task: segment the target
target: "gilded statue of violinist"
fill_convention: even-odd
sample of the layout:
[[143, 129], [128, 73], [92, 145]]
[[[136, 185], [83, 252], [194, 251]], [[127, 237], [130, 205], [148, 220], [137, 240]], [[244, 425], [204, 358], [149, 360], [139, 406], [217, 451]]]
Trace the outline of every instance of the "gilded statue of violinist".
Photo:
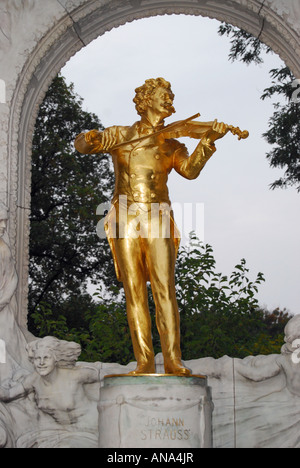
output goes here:
[[[151, 235], [149, 225], [162, 229], [162, 216], [158, 215], [150, 220], [151, 208], [154, 203], [171, 207], [167, 185], [168, 175], [173, 169], [188, 180], [197, 178], [207, 162], [216, 150], [215, 141], [223, 137], [230, 131], [242, 138], [246, 138], [248, 134], [223, 123], [213, 122], [202, 123], [191, 121], [198, 115], [186, 120], [165, 126], [163, 121], [175, 112], [173, 105], [174, 96], [170, 84], [162, 78], [146, 80], [145, 84], [137, 89], [134, 101], [140, 120], [131, 126], [113, 126], [101, 132], [94, 130], [79, 135], [76, 139], [75, 146], [78, 151], [84, 154], [110, 153], [113, 159], [115, 174], [115, 190], [112, 202], [113, 208], [107, 216], [106, 234], [111, 247], [118, 279], [123, 282], [126, 297], [127, 315], [137, 367], [131, 374], [135, 375], [155, 373], [155, 366], [146, 283], [150, 281], [156, 308], [156, 323], [160, 336], [166, 374], [189, 376], [190, 372], [182, 363], [180, 344], [180, 322], [175, 290], [174, 271], [180, 236], [174, 223], [171, 208], [169, 212], [170, 235]], [[128, 214], [125, 224], [120, 215], [125, 199], [128, 207], [135, 206], [139, 213], [139, 236], [136, 235], [136, 216]], [[201, 139], [195, 150], [189, 157], [186, 147], [175, 139], [184, 136]], [[115, 235], [110, 227], [117, 226]]]

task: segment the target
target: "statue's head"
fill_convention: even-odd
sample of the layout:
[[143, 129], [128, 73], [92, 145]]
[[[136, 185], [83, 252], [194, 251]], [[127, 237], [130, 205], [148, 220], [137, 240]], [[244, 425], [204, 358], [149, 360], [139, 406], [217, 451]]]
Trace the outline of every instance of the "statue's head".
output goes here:
[[0, 237], [3, 237], [7, 227], [8, 215], [8, 211], [5, 205], [1, 202], [0, 203]]
[[44, 338], [35, 340], [27, 345], [27, 350], [29, 358], [33, 364], [37, 373], [44, 377], [52, 373], [56, 366], [62, 368], [69, 368], [74, 367], [78, 358], [81, 353], [81, 346], [74, 342], [69, 342], [49, 336]]
[[285, 341], [291, 343], [296, 339], [300, 338], [300, 315], [296, 315], [291, 319], [290, 319], [286, 326], [284, 330], [285, 334]]
[[299, 347], [300, 333], [300, 315], [295, 315], [287, 324], [284, 329], [285, 337], [284, 339], [285, 343], [282, 348], [282, 353], [292, 353], [295, 349]]
[[163, 78], [157, 78], [155, 79], [149, 79], [145, 81], [144, 85], [135, 89], [136, 95], [133, 101], [136, 105], [137, 113], [141, 116], [145, 114], [149, 108], [153, 109], [161, 114], [164, 119], [169, 116], [176, 111], [173, 105], [174, 95], [171, 89], [170, 83]]

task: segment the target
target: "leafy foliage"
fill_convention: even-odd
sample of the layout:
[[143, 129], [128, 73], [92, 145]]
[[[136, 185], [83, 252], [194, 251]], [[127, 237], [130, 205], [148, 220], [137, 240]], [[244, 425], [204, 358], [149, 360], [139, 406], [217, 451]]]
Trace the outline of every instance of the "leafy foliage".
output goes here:
[[[235, 357], [242, 357], [250, 352], [259, 335], [264, 329], [263, 316], [255, 296], [259, 286], [264, 280], [263, 274], [259, 273], [253, 282], [248, 277], [249, 272], [244, 259], [236, 266], [229, 277], [220, 273], [216, 272], [215, 261], [212, 246], [200, 244], [193, 236], [189, 248], [181, 248], [176, 275], [177, 279], [177, 295], [181, 314], [182, 328], [182, 349], [184, 357], [190, 359], [207, 356], [220, 357], [225, 354]], [[247, 348], [246, 354], [242, 349]]]
[[[211, 246], [201, 244], [195, 237], [191, 236], [190, 246], [180, 248], [176, 271], [177, 296], [181, 317], [182, 352], [185, 360], [195, 359], [209, 356], [217, 358], [226, 354], [232, 357], [244, 357], [250, 354], [264, 354], [279, 352], [283, 342], [283, 329], [290, 317], [286, 311], [275, 311], [271, 314], [259, 308], [255, 295], [264, 278], [260, 272], [253, 282], [248, 277], [249, 272], [244, 259], [236, 266], [229, 277], [216, 272], [215, 261]], [[39, 307], [34, 316], [36, 326], [41, 336], [52, 334], [59, 338], [78, 341], [83, 349], [81, 359], [91, 361], [114, 362], [125, 364], [134, 359], [126, 314], [126, 306], [124, 294], [115, 288], [111, 288], [109, 299], [99, 290], [96, 294], [97, 301], [90, 304], [90, 309], [85, 311], [84, 321], [79, 328], [68, 328], [66, 317], [59, 317], [59, 323], [53, 319], [51, 312], [47, 307]], [[158, 333], [154, 324], [155, 320], [154, 300], [149, 289], [149, 302], [153, 325], [153, 340], [156, 353], [161, 351]]]
[[222, 23], [219, 28], [219, 33], [221, 36], [225, 35], [231, 38], [231, 47], [229, 55], [229, 60], [234, 61], [239, 60], [247, 64], [253, 63], [260, 64], [264, 62], [261, 56], [262, 52], [271, 53], [272, 49], [266, 46], [257, 38], [243, 30], [226, 23]]
[[262, 99], [270, 98], [275, 95], [284, 96], [287, 102], [286, 104], [274, 103], [275, 111], [269, 122], [269, 130], [263, 134], [266, 139], [274, 148], [267, 155], [271, 167], [286, 169], [285, 170], [284, 176], [274, 182], [271, 186], [272, 189], [278, 188], [285, 188], [289, 186], [296, 186], [297, 191], [300, 192], [300, 108], [299, 103], [293, 101], [292, 97], [295, 89], [292, 85], [295, 78], [287, 67], [280, 69], [273, 69], [270, 73], [273, 80], [272, 86], [265, 90]]
[[[67, 86], [63, 78], [58, 75], [50, 88], [40, 109], [33, 140], [32, 199], [30, 251], [29, 329], [37, 336], [53, 335], [60, 339], [79, 342], [82, 347], [81, 359], [88, 361], [117, 362], [125, 364], [134, 359], [129, 329], [127, 322], [124, 292], [116, 281], [113, 263], [107, 240], [100, 240], [96, 234], [96, 207], [110, 199], [113, 185], [113, 173], [107, 156], [83, 156], [76, 152], [73, 146], [75, 136], [83, 130], [102, 127], [98, 118], [82, 110], [82, 100], [75, 94], [72, 86]], [[192, 234], [190, 245], [180, 249], [176, 269], [176, 283], [178, 303], [181, 314], [182, 357], [186, 360], [209, 356], [217, 358], [227, 354], [233, 357], [244, 357], [250, 354], [265, 354], [279, 352], [283, 341], [283, 329], [290, 317], [287, 312], [277, 310], [270, 313], [259, 308], [256, 293], [264, 278], [260, 272], [253, 282], [248, 277], [249, 271], [244, 259], [236, 266], [229, 277], [217, 272], [212, 246], [201, 244]], [[155, 309], [151, 290], [149, 286], [149, 304], [153, 326], [153, 338], [155, 353], [160, 352], [160, 341], [155, 325]], [[100, 285], [93, 298], [88, 293], [88, 280]], [[266, 96], [281, 92], [282, 76], [280, 83], [265, 91]]]
[[[263, 92], [262, 99], [271, 98], [278, 96], [281, 98], [279, 102], [274, 103], [275, 112], [269, 121], [269, 129], [263, 135], [267, 142], [273, 145], [273, 149], [266, 155], [271, 167], [284, 169], [285, 171], [283, 176], [270, 185], [272, 189], [279, 188], [286, 188], [290, 186], [295, 186], [298, 192], [300, 192], [300, 109], [299, 102], [296, 102], [292, 99], [295, 89], [292, 85], [295, 79], [291, 71], [285, 66], [278, 69], [271, 69], [270, 74], [272, 85]], [[249, 65], [251, 63], [259, 64], [263, 63], [263, 53], [271, 53], [271, 49], [265, 45], [257, 38], [246, 32], [228, 24], [224, 23], [220, 25], [219, 34], [231, 37], [231, 48], [229, 54], [229, 58], [232, 62], [238, 60]]]
[[98, 238], [96, 232], [96, 208], [101, 203], [108, 202], [114, 182], [113, 174], [108, 157], [103, 154], [101, 158], [94, 155], [80, 155], [74, 148], [75, 137], [84, 129], [102, 128], [100, 121], [96, 116], [82, 110], [82, 100], [73, 92], [73, 86], [67, 86], [63, 77], [57, 76], [51, 86], [39, 110], [33, 142], [31, 205], [29, 312], [29, 325], [34, 329], [31, 315], [42, 302], [48, 303], [58, 316], [62, 314], [61, 305], [70, 296], [76, 297], [85, 291], [88, 281], [113, 281], [114, 275], [113, 264], [107, 242]]

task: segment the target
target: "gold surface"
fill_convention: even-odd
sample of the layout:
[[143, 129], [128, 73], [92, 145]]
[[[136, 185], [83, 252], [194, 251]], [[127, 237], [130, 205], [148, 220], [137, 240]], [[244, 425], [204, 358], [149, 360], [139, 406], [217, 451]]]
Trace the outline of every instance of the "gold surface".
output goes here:
[[[141, 142], [149, 138], [157, 136], [164, 133], [166, 138], [177, 138], [182, 136], [186, 136], [187, 132], [189, 137], [200, 139], [208, 130], [212, 128], [215, 122], [191, 122], [195, 119], [201, 115], [198, 113], [186, 119], [181, 121], [175, 122], [149, 135], [145, 135], [135, 139], [119, 143], [111, 148], [113, 151], [127, 145], [131, 145], [135, 143]], [[230, 125], [227, 125], [227, 129], [234, 135], [238, 135], [239, 140], [243, 139], [247, 139], [249, 137], [249, 133], [247, 130], [241, 131], [239, 127], [234, 127]]]
[[137, 374], [131, 375], [130, 373], [128, 374], [113, 374], [104, 376], [104, 379], [108, 378], [121, 377], [134, 377], [132, 378], [139, 377], [153, 377], [157, 378], [162, 377], [176, 377], [193, 378], [197, 378], [206, 379], [207, 377], [203, 375], [193, 374], [187, 375], [167, 374], [160, 374], [156, 373], [150, 374]]
[[[223, 137], [230, 131], [242, 138], [247, 138], [249, 132], [241, 132], [239, 128], [215, 121], [206, 123], [191, 121], [197, 116], [165, 126], [163, 121], [175, 112], [173, 105], [174, 96], [170, 84], [162, 78], [147, 80], [144, 85], [136, 89], [135, 103], [140, 120], [131, 126], [113, 126], [102, 131], [94, 130], [81, 134], [76, 138], [75, 146], [78, 151], [84, 154], [110, 153], [113, 159], [115, 174], [115, 188], [112, 207], [106, 219], [106, 232], [114, 260], [117, 277], [123, 283], [126, 297], [127, 315], [137, 366], [136, 372], [138, 376], [155, 373], [154, 354], [146, 283], [150, 279], [156, 310], [156, 324], [159, 331], [166, 375], [190, 376], [190, 371], [184, 367], [181, 361], [179, 312], [175, 292], [175, 264], [180, 238], [170, 209], [166, 211], [163, 224], [161, 211], [153, 217], [152, 208], [154, 203], [171, 207], [167, 184], [169, 173], [174, 170], [183, 177], [191, 180], [197, 178], [207, 162], [216, 150], [215, 141]], [[201, 140], [190, 157], [185, 146], [175, 139], [181, 137], [189, 137]], [[127, 218], [121, 216], [125, 209]]]

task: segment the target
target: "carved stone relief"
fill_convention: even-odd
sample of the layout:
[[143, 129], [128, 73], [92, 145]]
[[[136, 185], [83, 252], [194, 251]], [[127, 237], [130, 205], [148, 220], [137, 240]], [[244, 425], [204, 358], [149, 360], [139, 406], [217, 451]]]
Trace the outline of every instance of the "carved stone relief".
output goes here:
[[[32, 339], [27, 346], [27, 354], [32, 364], [32, 369], [18, 369], [12, 377], [0, 385], [0, 447], [38, 448], [97, 448], [98, 440], [97, 406], [100, 388], [104, 386], [104, 377], [108, 375], [128, 374], [137, 364], [133, 362], [126, 366], [113, 363], [92, 363], [76, 362], [81, 350], [79, 344], [64, 341], [51, 337], [40, 339]], [[219, 359], [205, 358], [184, 362], [195, 374], [207, 375], [214, 407], [213, 414], [213, 448], [299, 448], [300, 394], [299, 368], [300, 364], [300, 316], [295, 316], [285, 327], [285, 341], [280, 354], [261, 356], [250, 356], [244, 359], [235, 359], [225, 356]], [[160, 373], [162, 369], [162, 354], [156, 355], [156, 372]]]
[[205, 358], [185, 363], [192, 368], [195, 373], [201, 372], [208, 376], [208, 382], [212, 389], [214, 405], [213, 425], [214, 429], [214, 440], [217, 447], [260, 448], [299, 448], [300, 444], [298, 432], [300, 417], [300, 380], [299, 376], [300, 362], [300, 315], [296, 315], [287, 325], [285, 329], [285, 342], [279, 355], [250, 356], [244, 359], [233, 359], [227, 356], [220, 359]]
[[0, 6], [0, 59], [1, 59], [6, 50], [10, 48], [12, 41], [12, 27], [13, 23], [16, 23], [24, 10], [30, 11], [34, 8], [36, 0], [3, 0]]
[[[1, 416], [1, 406], [0, 410], [0, 428], [5, 428], [13, 435], [14, 445], [19, 448], [96, 448], [98, 444], [98, 427], [97, 404], [100, 386], [99, 370], [96, 364], [76, 364], [81, 348], [77, 343], [63, 341], [52, 337], [33, 340], [26, 347], [29, 358], [33, 365], [33, 371], [24, 373], [13, 380], [7, 381], [0, 389], [0, 400], [6, 402], [6, 417]], [[95, 388], [88, 394], [85, 389], [86, 384], [91, 386], [97, 384]], [[14, 424], [13, 420], [18, 420], [18, 425]]]
[[[45, 3], [24, 0], [22, 8], [16, 9], [17, 0], [13, 3], [6, 1], [3, 8], [5, 15], [5, 36], [2, 32], [3, 42], [7, 48], [10, 40], [11, 54], [7, 53], [2, 57], [1, 79], [5, 80], [7, 95], [7, 105], [0, 104], [0, 158], [4, 163], [0, 170], [0, 191], [10, 205], [10, 234], [12, 252], [16, 259], [20, 285], [18, 292], [19, 313], [21, 322], [26, 323], [27, 272], [30, 193], [30, 165], [31, 139], [38, 108], [52, 79], [69, 58], [85, 45], [101, 34], [128, 21], [153, 15], [179, 13], [202, 15], [230, 22], [258, 35], [285, 58], [296, 74], [298, 70], [300, 75], [300, 52], [296, 32], [266, 4], [253, 0], [236, 0], [232, 2], [187, 0], [183, 2], [175, 0], [165, 0], [157, 4], [156, 0], [142, 1], [134, 4], [128, 0], [50, 0]], [[278, 7], [278, 1], [273, 4]], [[284, 11], [290, 11], [287, 6]]]
[[300, 4], [298, 0], [266, 0], [265, 6], [269, 6], [272, 10], [276, 12], [278, 16], [285, 20], [299, 35], [300, 33], [300, 25], [299, 21], [300, 13]]
[[4, 205], [0, 202], [0, 338], [5, 347], [5, 357], [4, 362], [0, 363], [0, 385], [6, 378], [11, 378], [18, 368], [31, 368], [28, 360], [24, 352], [24, 348], [26, 344], [26, 340], [23, 332], [19, 326], [17, 320], [17, 305], [15, 295], [18, 279], [13, 258], [12, 257], [6, 230], [8, 218], [8, 211]]
[[[180, 13], [206, 16], [234, 24], [258, 36], [285, 60], [296, 76], [300, 78], [300, 0], [233, 0], [226, 2], [219, 0], [88, 0], [48, 0], [44, 2], [36, 0], [0, 0], [0, 82], [6, 93], [0, 92], [0, 201], [9, 206], [8, 234], [0, 240], [0, 248], [12, 272], [11, 284], [12, 292], [9, 305], [5, 304], [0, 314], [8, 314], [17, 332], [12, 339], [12, 350], [7, 349], [11, 365], [9, 374], [2, 373], [2, 378], [15, 372], [14, 380], [9, 381], [11, 386], [24, 377], [24, 373], [18, 374], [20, 365], [29, 373], [32, 366], [25, 351], [21, 327], [26, 327], [27, 301], [29, 218], [30, 200], [31, 140], [38, 108], [53, 78], [70, 57], [91, 41], [105, 32], [126, 22], [154, 15]], [[21, 421], [20, 427], [30, 428], [33, 442], [36, 436], [36, 422], [31, 419], [32, 407], [36, 410], [35, 401], [26, 396], [17, 403], [0, 404], [0, 446], [11, 446], [18, 440], [20, 444], [28, 445], [28, 439], [20, 439], [22, 433], [13, 434], [8, 428], [14, 419]], [[215, 418], [218, 434], [219, 446], [238, 443], [238, 434], [234, 431], [234, 419], [243, 413], [243, 406], [240, 413], [233, 413], [232, 394], [217, 385], [221, 381], [211, 375], [212, 386], [220, 397], [225, 394], [227, 406], [216, 407]], [[259, 367], [263, 365], [264, 359], [249, 359], [241, 363], [225, 357], [223, 362], [229, 371], [226, 377], [228, 386], [241, 381], [241, 394], [258, 390], [260, 384], [242, 375], [238, 379], [234, 372], [235, 366], [240, 364], [249, 368], [253, 365]], [[282, 399], [282, 416], [289, 401], [298, 407], [299, 395], [290, 393], [288, 373], [283, 371], [276, 377]], [[39, 412], [47, 419], [46, 428], [50, 418], [50, 433], [44, 438], [53, 437], [53, 444], [69, 443], [60, 432], [62, 438], [56, 439], [52, 427], [53, 420], [39, 408]], [[100, 364], [98, 368], [102, 379], [104, 373], [120, 373], [120, 366]], [[229, 410], [227, 424], [233, 424], [222, 428], [222, 411]], [[194, 372], [206, 363], [190, 363]], [[249, 409], [256, 405], [250, 395]], [[271, 386], [271, 380], [267, 379], [261, 385]], [[274, 364], [270, 356], [268, 366]], [[1, 423], [2, 418], [7, 422], [6, 426]], [[232, 439], [228, 440], [228, 433], [232, 433]], [[290, 405], [286, 411], [292, 414]], [[18, 277], [18, 286], [13, 279]], [[273, 403], [268, 400], [269, 409]], [[23, 346], [20, 354], [20, 342]], [[262, 401], [268, 397], [264, 394]], [[243, 399], [237, 401], [242, 405]], [[220, 362], [213, 365], [219, 366]]]

